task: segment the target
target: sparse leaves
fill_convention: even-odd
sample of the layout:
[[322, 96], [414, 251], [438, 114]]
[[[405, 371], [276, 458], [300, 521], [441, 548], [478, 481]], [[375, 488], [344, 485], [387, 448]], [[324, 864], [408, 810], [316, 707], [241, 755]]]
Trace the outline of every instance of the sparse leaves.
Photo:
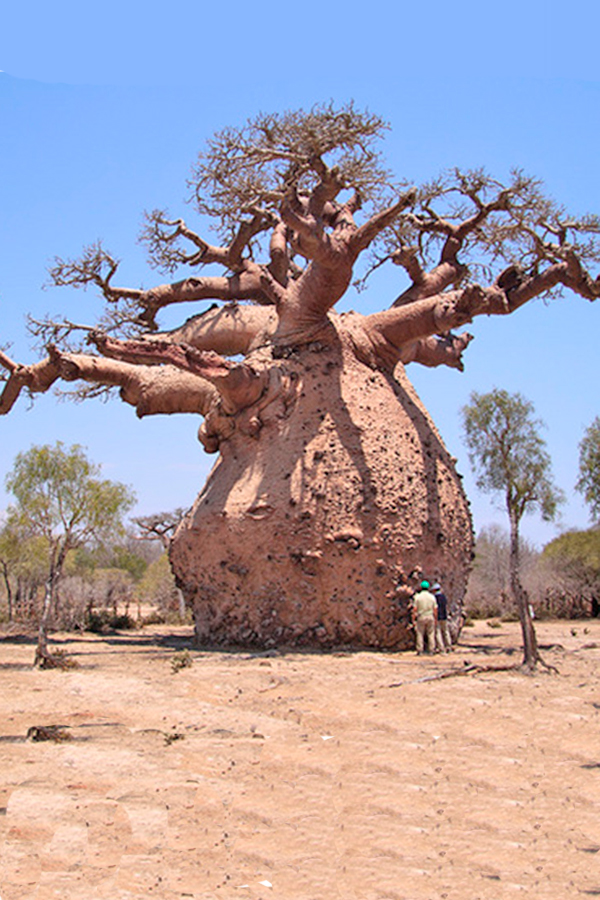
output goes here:
[[98, 539], [119, 528], [121, 517], [133, 504], [135, 497], [125, 485], [99, 478], [99, 468], [89, 461], [79, 444], [66, 448], [60, 441], [54, 446], [37, 446], [17, 455], [12, 469], [6, 477], [6, 488], [16, 499], [15, 515], [19, 516], [31, 534], [43, 536], [51, 545], [58, 540], [68, 548], [92, 539]]
[[198, 210], [216, 219], [223, 234], [230, 235], [242, 215], [267, 215], [278, 210], [282, 201], [294, 196], [307, 196], [323, 178], [326, 172], [334, 173], [340, 187], [358, 191], [364, 200], [381, 198], [381, 185], [389, 184], [389, 173], [382, 165], [374, 145], [388, 126], [378, 116], [357, 110], [351, 102], [338, 110], [330, 103], [315, 106], [308, 112], [301, 110], [269, 115], [261, 114], [241, 128], [225, 128], [207, 143], [207, 149], [199, 155], [190, 184]]
[[542, 423], [533, 416], [533, 405], [518, 393], [511, 394], [501, 389], [495, 389], [486, 394], [471, 393], [471, 403], [463, 408], [462, 413], [465, 440], [479, 489], [485, 492], [499, 492], [504, 497], [508, 512], [520, 520], [524, 513], [537, 509], [545, 520], [553, 519], [563, 498], [562, 492], [553, 485], [550, 473], [550, 458], [545, 449], [545, 443], [539, 433]]
[[600, 520], [600, 416], [597, 416], [585, 432], [579, 447], [580, 452], [579, 461], [579, 478], [575, 488], [582, 493], [586, 502], [590, 509], [591, 516], [594, 521]]
[[[389, 319], [377, 319], [378, 313], [365, 317], [365, 356], [371, 364], [392, 370], [399, 360], [429, 365], [450, 364], [462, 368], [462, 355], [415, 352], [415, 341], [460, 340], [451, 334], [479, 315], [506, 315], [537, 296], [552, 297], [567, 288], [592, 301], [600, 295], [600, 280], [587, 267], [600, 263], [600, 219], [593, 215], [573, 216], [546, 195], [540, 182], [515, 168], [504, 182], [481, 169], [452, 169], [418, 187], [391, 179], [376, 146], [388, 127], [381, 118], [350, 103], [337, 107], [328, 102], [309, 109], [257, 115], [240, 128], [225, 128], [208, 141], [199, 155], [189, 184], [197, 211], [208, 219], [221, 238], [213, 245], [189, 222], [158, 207], [147, 213], [140, 238], [148, 250], [150, 265], [174, 278], [182, 266], [188, 271], [179, 279], [145, 289], [114, 286], [119, 261], [98, 241], [85, 247], [79, 259], [56, 259], [49, 273], [53, 285], [97, 289], [105, 301], [103, 312], [92, 326], [63, 317], [29, 320], [29, 330], [48, 357], [39, 369], [18, 364], [0, 350], [0, 367], [9, 373], [0, 398], [0, 413], [9, 412], [23, 388], [32, 392], [48, 390], [58, 378], [68, 380], [77, 369], [90, 384], [97, 372], [99, 385], [67, 392], [72, 397], [106, 395], [106, 385], [132, 386], [123, 369], [119, 379], [89, 355], [90, 342], [105, 356], [94, 334], [125, 340], [147, 337], [165, 327], [158, 321], [162, 310], [175, 304], [224, 302], [233, 313], [242, 302], [272, 307], [276, 318], [267, 328], [244, 326], [245, 350], [264, 340], [310, 342], [352, 282], [363, 289], [370, 274], [387, 263], [396, 266], [400, 294], [383, 302], [395, 314]], [[170, 343], [194, 342], [194, 321], [202, 332], [202, 347], [230, 357], [240, 352], [239, 330], [232, 314], [207, 329], [198, 315], [165, 334]], [[181, 403], [185, 385], [171, 407], [162, 388], [159, 402], [148, 403], [147, 379], [159, 378], [160, 360], [152, 372], [144, 371], [137, 391], [120, 392], [127, 403], [133, 395], [138, 414], [194, 410], [188, 399]], [[88, 356], [89, 366], [58, 358], [61, 352]], [[368, 247], [372, 256], [356, 277], [357, 264]]]

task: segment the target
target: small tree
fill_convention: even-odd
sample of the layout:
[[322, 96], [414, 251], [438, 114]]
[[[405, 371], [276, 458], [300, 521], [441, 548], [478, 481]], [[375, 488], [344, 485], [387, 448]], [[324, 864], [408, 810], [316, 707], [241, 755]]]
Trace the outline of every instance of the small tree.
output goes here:
[[519, 394], [509, 394], [506, 390], [495, 389], [486, 394], [471, 393], [470, 403], [462, 409], [465, 440], [479, 489], [485, 492], [499, 492], [503, 494], [510, 525], [510, 590], [519, 613], [523, 638], [524, 666], [531, 670], [541, 660], [527, 596], [521, 582], [519, 526], [525, 512], [539, 511], [544, 520], [553, 520], [563, 495], [552, 483], [550, 472], [550, 459], [539, 433], [542, 423], [533, 417], [534, 406]]
[[37, 649], [34, 664], [45, 666], [55, 665], [56, 661], [48, 651], [48, 629], [57, 594], [58, 586], [69, 550], [87, 542], [105, 540], [122, 530], [122, 517], [133, 505], [136, 497], [124, 484], [99, 479], [100, 468], [88, 460], [81, 446], [76, 445], [66, 448], [60, 441], [55, 445], [34, 446], [27, 451], [17, 455], [12, 470], [6, 478], [7, 489], [16, 497], [16, 505], [9, 512], [28, 535], [44, 537], [48, 547], [47, 570], [42, 611], [40, 617]]
[[579, 478], [575, 488], [582, 493], [586, 502], [590, 508], [591, 518], [595, 521], [600, 521], [600, 416], [597, 416], [592, 423], [586, 430], [579, 446], [580, 451], [579, 462]]

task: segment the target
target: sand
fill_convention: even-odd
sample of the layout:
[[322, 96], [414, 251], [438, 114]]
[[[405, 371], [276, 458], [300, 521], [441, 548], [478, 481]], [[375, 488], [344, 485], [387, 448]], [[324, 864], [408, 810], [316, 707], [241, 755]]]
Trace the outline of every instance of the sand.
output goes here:
[[[197, 652], [191, 648], [191, 628], [154, 626], [139, 632], [105, 636], [57, 636], [80, 667], [65, 672], [32, 670], [33, 645], [6, 632], [0, 644], [0, 900], [126, 900], [192, 898], [416, 900], [496, 900], [522, 896], [545, 900], [600, 895], [600, 622], [538, 623], [539, 640], [560, 675], [495, 672], [436, 680], [422, 680], [469, 663], [500, 665], [519, 660], [519, 630], [515, 623], [493, 628], [483, 621], [464, 631], [459, 648], [448, 656], [418, 657], [412, 652], [274, 653]], [[24, 740], [31, 726], [62, 726], [64, 741]], [[176, 669], [187, 646], [193, 664]]]

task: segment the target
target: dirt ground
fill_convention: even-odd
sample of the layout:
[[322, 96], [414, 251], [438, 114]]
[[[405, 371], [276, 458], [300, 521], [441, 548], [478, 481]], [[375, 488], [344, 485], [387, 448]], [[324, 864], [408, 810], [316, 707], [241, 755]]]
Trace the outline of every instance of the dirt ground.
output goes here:
[[[191, 646], [191, 629], [154, 626], [140, 632], [103, 636], [58, 635], [58, 642], [79, 664], [69, 671], [33, 671], [31, 642], [5, 631], [0, 644], [0, 900], [139, 900], [153, 898], [320, 900], [324, 897], [365, 900], [497, 900], [521, 896], [552, 900], [600, 894], [600, 621], [537, 623], [545, 657], [560, 674], [495, 672], [429, 681], [430, 676], [473, 663], [496, 666], [519, 660], [519, 629], [514, 623], [495, 628], [482, 621], [464, 631], [459, 647], [448, 656], [418, 657], [413, 653], [300, 653], [196, 652]], [[62, 741], [26, 740], [29, 728], [61, 725]]]

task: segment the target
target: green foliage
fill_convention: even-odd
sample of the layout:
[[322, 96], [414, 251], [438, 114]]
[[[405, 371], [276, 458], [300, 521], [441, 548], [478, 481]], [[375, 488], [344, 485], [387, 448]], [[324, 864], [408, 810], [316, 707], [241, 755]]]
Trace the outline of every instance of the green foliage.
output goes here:
[[10, 513], [0, 532], [0, 565], [7, 574], [15, 578], [22, 578], [40, 584], [45, 579], [46, 571], [44, 561], [48, 556], [49, 549], [48, 542], [44, 536], [31, 536], [18, 515]]
[[580, 453], [579, 460], [579, 478], [575, 488], [582, 493], [586, 502], [590, 508], [591, 516], [594, 521], [600, 521], [600, 416], [597, 416], [592, 423], [586, 430], [579, 446]]
[[6, 476], [6, 488], [15, 496], [17, 503], [11, 512], [30, 534], [44, 536], [52, 545], [60, 538], [69, 549], [89, 540], [105, 540], [123, 531], [122, 516], [134, 505], [135, 497], [129, 488], [122, 484], [98, 478], [100, 469], [88, 460], [82, 447], [76, 444], [66, 449], [61, 441], [53, 445], [33, 446], [28, 451], [17, 454], [12, 471]]
[[46, 546], [43, 556], [46, 572], [44, 597], [39, 621], [38, 644], [35, 660], [36, 665], [52, 659], [47, 650], [47, 638], [49, 623], [57, 601], [59, 583], [64, 574], [69, 555], [76, 547], [87, 543], [113, 540], [124, 532], [123, 515], [134, 505], [134, 494], [124, 485], [99, 478], [99, 467], [90, 462], [79, 444], [66, 449], [60, 441], [55, 445], [32, 446], [30, 450], [17, 455], [12, 469], [6, 477], [6, 488], [16, 497], [16, 505], [8, 509], [9, 520], [23, 536], [44, 541]]
[[545, 558], [557, 561], [578, 561], [600, 575], [600, 530], [593, 529], [582, 531], [569, 531], [556, 538], [544, 547], [543, 554]]
[[99, 569], [118, 569], [129, 574], [134, 581], [138, 582], [147, 569], [148, 563], [144, 558], [124, 545], [119, 544], [108, 547], [102, 545], [94, 547], [85, 546], [77, 548], [75, 564], [77, 572], [84, 573], [92, 573]]
[[478, 488], [485, 492], [502, 492], [508, 512], [518, 523], [525, 512], [539, 511], [544, 520], [551, 520], [555, 517], [558, 505], [563, 501], [563, 493], [553, 485], [550, 474], [550, 458], [545, 449], [545, 443], [539, 433], [542, 423], [533, 417], [534, 407], [518, 393], [512, 395], [501, 389], [495, 389], [486, 394], [471, 393], [470, 405], [463, 406], [462, 415], [465, 439]]
[[562, 569], [564, 573], [567, 573], [581, 581], [584, 586], [600, 588], [600, 530], [590, 529], [586, 531], [572, 531], [564, 533], [545, 546], [543, 552], [543, 557]]
[[557, 615], [566, 615], [572, 617], [590, 614], [594, 604], [600, 602], [600, 529], [590, 529], [585, 531], [572, 531], [564, 533], [546, 545], [541, 555], [551, 574], [551, 584], [547, 599]]

